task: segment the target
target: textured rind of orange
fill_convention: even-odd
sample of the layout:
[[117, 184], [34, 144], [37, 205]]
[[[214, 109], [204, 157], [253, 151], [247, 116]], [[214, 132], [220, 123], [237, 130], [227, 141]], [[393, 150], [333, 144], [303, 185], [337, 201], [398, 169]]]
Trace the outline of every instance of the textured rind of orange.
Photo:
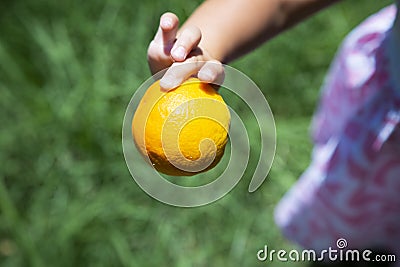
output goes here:
[[[212, 99], [224, 104], [226, 108], [223, 112], [222, 119], [219, 123], [207, 118], [196, 118], [186, 124], [182, 129], [179, 136], [179, 147], [183, 155], [188, 159], [195, 160], [200, 157], [199, 142], [205, 138], [210, 138], [214, 143], [216, 147], [216, 154], [212, 163], [205, 169], [199, 172], [203, 172], [215, 167], [223, 156], [228, 137], [227, 129], [229, 128], [230, 116], [228, 108], [222, 98], [210, 85], [202, 83], [196, 79], [190, 79], [177, 89], [167, 92], [161, 91], [158, 81], [151, 85], [143, 97], [134, 115], [132, 123], [132, 131], [134, 140], [137, 147], [144, 157], [149, 159], [151, 164], [160, 172], [170, 175], [179, 176], [190, 176], [199, 173], [184, 171], [177, 168], [169, 162], [163, 150], [161, 139], [162, 127], [167, 118], [173, 110], [186, 101], [199, 98], [206, 98]], [[193, 106], [188, 107], [188, 112], [192, 112], [196, 113], [199, 109], [211, 109], [214, 107], [209, 105], [202, 106], [197, 104]], [[206, 152], [210, 150], [206, 148]]]

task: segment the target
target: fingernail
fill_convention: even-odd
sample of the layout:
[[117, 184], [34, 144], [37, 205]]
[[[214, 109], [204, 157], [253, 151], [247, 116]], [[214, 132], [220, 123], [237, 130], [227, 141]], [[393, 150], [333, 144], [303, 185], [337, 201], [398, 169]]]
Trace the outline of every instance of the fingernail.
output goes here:
[[215, 75], [210, 70], [206, 69], [207, 70], [203, 70], [198, 73], [198, 78], [203, 81], [208, 82], [213, 82], [215, 78]]
[[184, 60], [186, 57], [186, 52], [184, 48], [185, 47], [180, 46], [178, 47], [172, 51], [172, 55], [175, 60]]
[[174, 88], [178, 85], [176, 79], [170, 76], [164, 76], [160, 81], [160, 86], [163, 90], [167, 91]]
[[164, 18], [161, 22], [161, 26], [167, 28], [173, 27], [172, 26], [172, 20], [169, 18]]

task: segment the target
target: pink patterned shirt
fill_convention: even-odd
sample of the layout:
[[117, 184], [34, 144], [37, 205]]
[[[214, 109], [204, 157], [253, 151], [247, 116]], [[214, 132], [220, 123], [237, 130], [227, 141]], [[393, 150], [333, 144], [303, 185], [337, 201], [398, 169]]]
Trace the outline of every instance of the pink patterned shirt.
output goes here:
[[348, 241], [348, 248], [366, 248], [377, 247], [387, 249], [397, 254], [397, 263], [400, 267], [400, 76], [400, 19], [394, 4], [372, 16], [351, 32], [344, 41], [332, 65], [325, 82], [320, 104], [313, 121], [313, 138], [315, 145], [311, 164], [299, 180], [284, 197], [277, 206], [275, 213], [276, 222], [286, 236], [304, 247], [319, 250], [336, 247], [336, 241], [342, 237]]

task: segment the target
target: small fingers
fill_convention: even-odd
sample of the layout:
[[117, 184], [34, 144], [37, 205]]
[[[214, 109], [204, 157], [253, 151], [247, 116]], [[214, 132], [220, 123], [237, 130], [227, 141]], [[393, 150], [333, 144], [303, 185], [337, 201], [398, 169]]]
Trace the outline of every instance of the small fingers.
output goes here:
[[169, 47], [171, 49], [176, 39], [176, 35], [178, 30], [179, 25], [179, 21], [178, 17], [174, 14], [169, 12], [163, 14], [160, 18], [160, 24], [157, 32], [154, 38], [154, 40], [158, 45], [162, 45], [165, 47]]
[[180, 62], [184, 61], [191, 51], [196, 48], [199, 43], [201, 39], [201, 33], [200, 29], [194, 26], [191, 26], [184, 29], [177, 39], [171, 51], [171, 57], [172, 57], [174, 61]]
[[174, 13], [167, 12], [162, 15], [160, 19], [160, 23], [156, 34], [154, 38], [150, 43], [147, 52], [149, 66], [152, 73], [154, 74], [163, 69], [171, 65], [173, 61], [172, 60], [170, 54], [171, 49], [176, 39], [176, 35], [178, 30], [179, 22], [178, 18]]
[[191, 76], [198, 73], [198, 72], [204, 64], [204, 61], [189, 60], [185, 62], [177, 62], [173, 63], [163, 76], [160, 81], [160, 88], [166, 91], [173, 89], [183, 83], [187, 79]]
[[216, 60], [210, 60], [212, 61], [207, 61], [200, 69], [197, 76], [201, 81], [209, 83], [213, 83], [217, 85], [221, 85], [223, 83], [225, 75], [224, 68], [221, 62], [220, 62]]
[[225, 77], [225, 72], [222, 63], [216, 60], [206, 61], [202, 61], [198, 58], [194, 57], [189, 59], [184, 62], [177, 62], [173, 63], [163, 76], [160, 81], [160, 88], [166, 91], [176, 88], [187, 79], [192, 76], [197, 76], [201, 81], [214, 84], [218, 86], [222, 85]]

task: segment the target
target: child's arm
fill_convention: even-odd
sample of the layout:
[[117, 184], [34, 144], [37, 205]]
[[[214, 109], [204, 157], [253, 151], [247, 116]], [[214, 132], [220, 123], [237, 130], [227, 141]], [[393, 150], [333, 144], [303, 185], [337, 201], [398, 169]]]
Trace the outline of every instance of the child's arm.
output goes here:
[[[154, 73], [173, 64], [178, 66], [180, 62], [197, 62], [202, 61], [227, 62], [247, 53], [274, 36], [325, 7], [339, 0], [213, 0], [208, 0], [198, 7], [178, 31], [178, 19], [173, 13], [165, 13], [160, 20], [160, 27], [148, 50], [149, 66]], [[162, 86], [167, 89], [177, 86], [186, 78], [192, 74], [198, 74], [199, 78], [208, 82], [213, 82], [223, 70], [216, 64], [198, 64], [193, 69], [177, 68], [171, 68], [164, 76], [162, 80]]]

